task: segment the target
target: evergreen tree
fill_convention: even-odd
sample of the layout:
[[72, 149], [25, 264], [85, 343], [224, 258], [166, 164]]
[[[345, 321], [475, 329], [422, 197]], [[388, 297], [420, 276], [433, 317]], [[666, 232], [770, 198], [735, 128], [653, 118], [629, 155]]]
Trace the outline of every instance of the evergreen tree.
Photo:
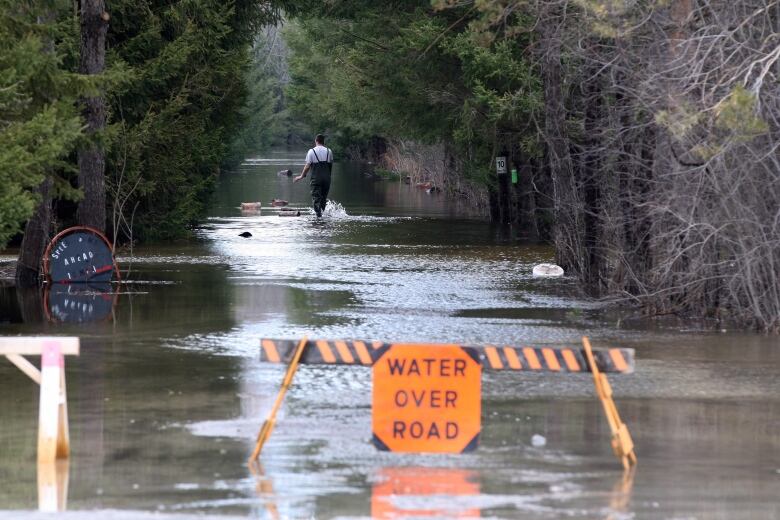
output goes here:
[[[112, 3], [112, 23], [108, 33], [109, 63], [128, 69], [131, 78], [110, 92], [113, 132], [116, 137], [109, 156], [108, 178], [109, 202], [117, 228], [136, 237], [151, 239], [181, 237], [202, 216], [222, 164], [228, 156], [231, 144], [251, 112], [256, 115], [264, 113], [263, 103], [273, 104], [273, 97], [263, 79], [252, 75], [251, 43], [262, 25], [276, 22], [280, 16], [279, 5], [250, 0], [230, 2], [211, 0], [190, 0], [177, 2], [142, 0], [118, 0]], [[252, 97], [246, 80], [254, 82]]]
[[[541, 91], [538, 75], [523, 51], [529, 39], [521, 37], [505, 40], [486, 38], [479, 28], [478, 12], [468, 6], [436, 11], [430, 2], [412, 0], [378, 4], [354, 2], [340, 3], [337, 8], [314, 7], [298, 18], [287, 34], [292, 53], [290, 60], [292, 82], [288, 90], [289, 102], [294, 113], [314, 127], [332, 129], [342, 145], [369, 140], [373, 135], [450, 144], [465, 165], [465, 175], [488, 186], [494, 183], [492, 158], [497, 149], [507, 146], [522, 146], [528, 151], [538, 153], [537, 133], [533, 121], [541, 106]], [[325, 112], [309, 108], [317, 105], [325, 107]]]
[[77, 195], [70, 187], [69, 178], [73, 171], [72, 164], [67, 160], [81, 134], [81, 123], [75, 107], [76, 96], [83, 85], [77, 76], [63, 69], [63, 59], [67, 53], [67, 27], [60, 24], [41, 22], [49, 18], [43, 8], [54, 9], [49, 2], [19, 2], [8, 0], [0, 0], [0, 248], [4, 247], [32, 215], [41, 197], [35, 190], [46, 181], [53, 184], [55, 194], [71, 198]]

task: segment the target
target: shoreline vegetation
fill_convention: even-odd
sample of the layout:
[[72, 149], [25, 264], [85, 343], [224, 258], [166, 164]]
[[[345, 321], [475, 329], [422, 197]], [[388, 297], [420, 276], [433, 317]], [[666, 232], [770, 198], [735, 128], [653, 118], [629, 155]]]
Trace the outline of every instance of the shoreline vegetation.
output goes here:
[[[469, 5], [445, 1], [413, 3], [394, 9], [351, 2], [310, 10], [287, 25], [284, 33], [291, 50], [288, 101], [292, 112], [313, 127], [331, 129], [341, 147], [393, 171], [424, 170], [428, 164], [443, 164], [445, 192], [458, 197], [458, 185], [473, 187], [474, 203], [484, 208], [494, 222], [510, 224], [526, 231], [528, 237], [554, 243], [558, 264], [579, 278], [590, 295], [635, 306], [649, 316], [680, 315], [780, 334], [780, 152], [780, 60], [776, 35], [780, 11], [771, 1], [751, 0], [736, 3], [718, 0], [620, 4], [598, 0], [531, 2], [521, 0]], [[405, 154], [411, 165], [399, 167], [378, 160], [397, 144], [435, 147], [431, 161]], [[496, 173], [495, 160], [505, 156], [518, 181]], [[306, 110], [320, 99], [329, 100], [322, 112]]]
[[[0, 1], [0, 178], [6, 191], [0, 197], [0, 247], [26, 239], [21, 246], [28, 281], [37, 279], [35, 239], [106, 211], [104, 231], [118, 244], [183, 237], [202, 217], [217, 178], [249, 152], [324, 132], [339, 156], [365, 160], [416, 185], [429, 183], [494, 222], [521, 228], [526, 239], [554, 244], [558, 263], [594, 297], [629, 303], [649, 316], [680, 315], [780, 334], [780, 90], [780, 55], [777, 38], [780, 10], [775, 2], [710, 0], [619, 4], [605, 0], [467, 3], [421, 0], [392, 5], [350, 1], [333, 5], [300, 0], [239, 0], [230, 3], [118, 0], [75, 11], [68, 3]], [[507, 175], [496, 174], [496, 157], [507, 157]]]

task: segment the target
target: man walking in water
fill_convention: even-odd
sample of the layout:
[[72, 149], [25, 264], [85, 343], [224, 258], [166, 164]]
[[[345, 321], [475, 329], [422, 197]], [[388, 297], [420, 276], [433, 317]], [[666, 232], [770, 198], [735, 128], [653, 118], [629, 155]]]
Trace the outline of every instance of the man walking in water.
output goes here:
[[309, 150], [306, 157], [306, 163], [300, 175], [294, 178], [292, 182], [296, 182], [306, 177], [307, 173], [311, 170], [311, 191], [313, 202], [313, 206], [317, 217], [321, 217], [322, 213], [325, 209], [328, 194], [331, 182], [331, 172], [333, 160], [333, 156], [331, 150], [324, 146], [325, 137], [319, 133], [315, 138], [315, 147]]

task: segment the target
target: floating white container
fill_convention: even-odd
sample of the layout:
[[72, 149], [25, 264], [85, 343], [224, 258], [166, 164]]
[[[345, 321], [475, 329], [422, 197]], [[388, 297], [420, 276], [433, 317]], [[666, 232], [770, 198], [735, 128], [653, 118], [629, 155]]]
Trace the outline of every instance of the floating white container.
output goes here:
[[555, 264], [544, 263], [538, 264], [533, 267], [533, 276], [538, 277], [559, 277], [564, 275], [564, 270], [559, 266]]

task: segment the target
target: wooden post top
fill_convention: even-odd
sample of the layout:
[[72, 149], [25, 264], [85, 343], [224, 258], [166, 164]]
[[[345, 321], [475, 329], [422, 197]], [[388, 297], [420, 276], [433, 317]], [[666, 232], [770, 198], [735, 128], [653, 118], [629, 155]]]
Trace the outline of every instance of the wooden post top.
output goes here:
[[51, 343], [59, 343], [62, 355], [79, 355], [80, 351], [80, 342], [78, 337], [49, 336], [16, 337], [8, 336], [0, 336], [0, 355], [41, 355], [43, 351], [44, 345]]

